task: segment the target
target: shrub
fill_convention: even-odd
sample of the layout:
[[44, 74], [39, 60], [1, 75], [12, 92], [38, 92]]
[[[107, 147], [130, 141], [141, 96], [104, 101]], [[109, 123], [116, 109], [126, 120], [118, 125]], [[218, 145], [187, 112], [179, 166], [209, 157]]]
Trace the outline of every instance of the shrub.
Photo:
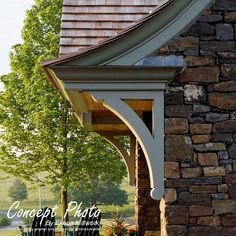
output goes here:
[[10, 219], [6, 217], [0, 216], [0, 226], [6, 226], [11, 225], [11, 220]]

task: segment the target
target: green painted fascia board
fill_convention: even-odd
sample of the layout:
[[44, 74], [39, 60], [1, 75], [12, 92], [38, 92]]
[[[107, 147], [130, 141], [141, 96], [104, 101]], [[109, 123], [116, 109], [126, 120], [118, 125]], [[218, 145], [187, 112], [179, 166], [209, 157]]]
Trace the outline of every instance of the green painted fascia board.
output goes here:
[[93, 82], [121, 82], [125, 84], [127, 82], [146, 82], [150, 81], [154, 82], [163, 81], [167, 81], [172, 80], [176, 73], [182, 70], [183, 66], [179, 66], [153, 67], [149, 66], [145, 67], [141, 66], [97, 66], [99, 67], [93, 66], [86, 67], [80, 66], [53, 66], [49, 68], [55, 73], [56, 77], [62, 81], [67, 82], [86, 82], [84, 83]]
[[167, 43], [195, 20], [198, 15], [210, 4], [214, 1], [212, 0], [174, 0], [160, 11], [158, 11], [151, 16], [142, 24], [132, 30], [128, 31], [123, 36], [115, 38], [108, 43], [77, 56], [78, 58], [74, 57], [70, 60], [62, 62], [63, 65], [97, 66], [100, 65], [133, 65], [160, 48]]

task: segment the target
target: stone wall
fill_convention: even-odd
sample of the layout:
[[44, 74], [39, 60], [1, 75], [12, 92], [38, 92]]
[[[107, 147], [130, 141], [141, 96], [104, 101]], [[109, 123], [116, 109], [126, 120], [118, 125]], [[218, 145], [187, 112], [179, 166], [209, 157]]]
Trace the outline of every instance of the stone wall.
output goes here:
[[136, 160], [136, 179], [137, 181], [135, 191], [135, 217], [136, 217], [135, 221], [138, 228], [137, 229], [139, 235], [144, 235], [146, 231], [146, 235], [152, 235], [149, 233], [156, 232], [160, 232], [160, 217], [159, 202], [151, 198], [150, 193], [150, 187], [149, 174], [147, 165], [146, 160], [142, 151], [141, 147], [137, 144], [136, 151], [137, 149]]
[[[157, 201], [151, 198], [150, 193], [151, 190], [150, 187], [149, 173], [147, 163], [143, 152], [137, 140], [136, 144], [135, 167], [135, 177], [136, 181], [135, 196], [135, 220], [137, 227], [138, 235], [153, 236], [160, 236], [160, 209], [159, 207], [160, 201]], [[143, 120], [150, 131], [152, 128], [152, 113], [146, 112], [143, 115]]]
[[184, 55], [187, 67], [183, 73], [170, 84], [165, 100], [165, 178], [166, 196], [161, 202], [161, 236], [174, 236], [179, 235], [200, 236], [236, 235], [236, 49], [236, 0], [216, 0], [213, 6], [204, 12], [192, 26], [169, 44], [161, 49], [161, 54], [176, 55]]

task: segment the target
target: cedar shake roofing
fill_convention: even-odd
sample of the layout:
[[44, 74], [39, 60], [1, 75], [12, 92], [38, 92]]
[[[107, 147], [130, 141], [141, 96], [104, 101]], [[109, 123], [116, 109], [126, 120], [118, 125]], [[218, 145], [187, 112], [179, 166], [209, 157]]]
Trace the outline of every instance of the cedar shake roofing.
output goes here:
[[75, 53], [86, 47], [98, 45], [99, 42], [115, 36], [121, 31], [135, 24], [140, 19], [146, 16], [154, 10], [157, 6], [162, 4], [168, 0], [95, 0], [64, 0], [63, 2], [62, 19], [60, 45], [60, 55], [71, 53]]

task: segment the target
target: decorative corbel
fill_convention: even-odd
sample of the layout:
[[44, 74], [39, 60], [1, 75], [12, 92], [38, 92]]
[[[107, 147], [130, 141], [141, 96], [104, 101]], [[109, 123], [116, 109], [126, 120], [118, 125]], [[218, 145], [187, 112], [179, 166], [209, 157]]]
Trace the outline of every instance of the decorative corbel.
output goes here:
[[[104, 106], [115, 114], [127, 125], [134, 135], [138, 141], [141, 146], [145, 156], [147, 162], [150, 178], [151, 195], [154, 199], [158, 200], [162, 198], [164, 193], [164, 92], [162, 91], [117, 91], [91, 91], [90, 93], [95, 101], [102, 102]], [[152, 113], [153, 117], [152, 122], [152, 131], [151, 133], [141, 118], [123, 101], [128, 99], [132, 99], [153, 100], [153, 106]]]

